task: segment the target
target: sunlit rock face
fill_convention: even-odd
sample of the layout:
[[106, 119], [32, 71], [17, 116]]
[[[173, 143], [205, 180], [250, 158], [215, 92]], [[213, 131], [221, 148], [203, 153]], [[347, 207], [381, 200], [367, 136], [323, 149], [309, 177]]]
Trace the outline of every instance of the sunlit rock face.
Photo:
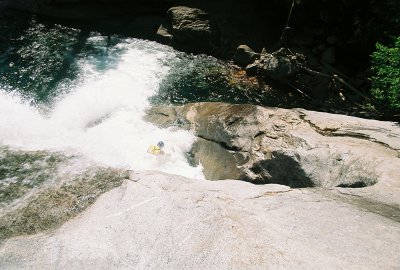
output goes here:
[[354, 196], [345, 196], [338, 192], [303, 189], [294, 190], [282, 185], [254, 185], [240, 181], [225, 181], [213, 182], [151, 172], [130, 173], [129, 178], [122, 185], [103, 195], [87, 210], [55, 231], [28, 237], [11, 238], [0, 246], [0, 265], [5, 268], [38, 269], [103, 269], [107, 268], [134, 269], [264, 269], [272, 267], [284, 269], [360, 268], [364, 269], [395, 268], [399, 265], [398, 244], [400, 237], [399, 217], [391, 206]]
[[173, 109], [153, 108], [148, 111], [147, 119], [162, 126], [179, 125], [187, 129], [192, 129], [199, 139], [192, 151], [195, 158], [203, 164], [206, 177], [210, 179], [220, 179], [227, 178], [240, 179], [256, 183], [278, 183], [296, 187], [333, 187], [337, 186], [348, 187], [364, 187], [373, 185], [380, 181], [392, 181], [399, 178], [398, 163], [399, 165], [400, 133], [399, 127], [392, 123], [375, 121], [296, 109], [292, 110], [273, 108], [265, 108], [252, 105], [236, 105], [221, 103], [194, 103]]

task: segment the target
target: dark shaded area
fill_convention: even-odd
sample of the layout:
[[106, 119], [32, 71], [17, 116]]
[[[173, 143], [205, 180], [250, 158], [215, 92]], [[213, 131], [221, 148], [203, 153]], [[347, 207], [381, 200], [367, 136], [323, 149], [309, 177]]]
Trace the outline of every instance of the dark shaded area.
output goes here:
[[[219, 37], [214, 42], [214, 49], [211, 54], [220, 58], [227, 59], [232, 59], [234, 53], [237, 47], [242, 44], [247, 44], [255, 50], [260, 52], [263, 47], [271, 47], [277, 42], [281, 34], [281, 31], [285, 23], [287, 14], [286, 5], [280, 1], [251, 0], [247, 1], [233, 1], [227, 0], [213, 1], [191, 0], [176, 1], [175, 6], [179, 5], [202, 9], [208, 13], [211, 26], [215, 35]], [[185, 50], [190, 49], [183, 45], [178, 43], [173, 45]]]
[[[51, 91], [60, 81], [71, 79], [76, 75], [74, 65], [76, 58], [87, 49], [86, 42], [89, 34], [94, 31], [110, 37], [111, 44], [117, 34], [154, 40], [159, 26], [165, 22], [167, 10], [172, 6], [183, 5], [202, 9], [208, 13], [207, 17], [212, 27], [213, 46], [196, 52], [209, 54], [225, 59], [231, 59], [238, 45], [247, 44], [259, 53], [264, 46], [269, 52], [285, 45], [307, 57], [307, 65], [320, 72], [327, 72], [320, 62], [322, 55], [328, 54], [337, 69], [348, 77], [347, 81], [364, 95], [369, 96], [370, 84], [369, 55], [373, 51], [376, 40], [386, 42], [390, 36], [399, 34], [398, 20], [393, 20], [399, 12], [399, 6], [392, 0], [375, 1], [347, 0], [307, 0], [297, 1], [288, 21], [288, 14], [293, 0], [261, 0], [235, 1], [181, 0], [177, 1], [161, 0], [146, 1], [142, 0], [99, 1], [93, 0], [80, 0], [72, 1], [54, 0], [21, 1], [7, 1], [15, 8], [29, 10], [49, 17], [35, 17], [19, 14], [5, 21], [2, 32], [7, 37], [2, 40], [0, 59], [0, 69], [3, 81], [10, 85], [7, 75], [17, 72], [22, 81], [19, 87], [40, 89], [41, 96], [51, 96]], [[264, 78], [257, 78], [257, 83], [244, 84], [233, 82], [231, 74], [218, 66], [206, 65], [200, 69], [196, 67], [204, 64], [193, 58], [194, 68], [190, 67], [185, 71], [175, 73], [165, 80], [158, 97], [151, 99], [154, 104], [164, 103], [179, 104], [202, 101], [220, 101], [234, 103], [248, 103], [266, 106], [277, 106], [286, 108], [301, 107], [314, 110], [388, 120], [397, 121], [400, 116], [389, 112], [379, 112], [370, 106], [372, 101], [355, 94], [341, 84], [325, 78], [319, 78], [303, 72], [291, 80], [289, 85]], [[72, 33], [76, 41], [58, 40], [65, 48], [60, 55], [58, 51], [52, 58], [59, 58], [55, 63], [44, 60], [46, 66], [32, 65], [31, 58], [23, 61], [16, 56], [15, 51], [25, 46], [18, 40], [31, 23], [32, 18], [46, 25], [46, 31], [51, 31], [57, 24], [69, 28], [78, 29], [79, 33]], [[30, 77], [34, 70], [40, 70], [40, 76], [46, 79], [41, 84]], [[192, 47], [174, 43], [175, 48], [191, 52]], [[289, 27], [285, 40], [280, 39], [287, 23]], [[57, 70], [56, 74], [49, 75], [46, 69]], [[24, 75], [23, 69], [32, 69]], [[7, 11], [9, 16], [13, 16], [11, 11]], [[16, 68], [19, 60], [21, 68]], [[10, 27], [13, 23], [17, 27]]]
[[[75, 42], [71, 47], [67, 48], [66, 47], [66, 52], [64, 54], [64, 58], [62, 59], [60, 68], [58, 69], [56, 74], [54, 74], [52, 80], [48, 85], [48, 89], [54, 89], [58, 83], [64, 79], [71, 69], [74, 63], [74, 61], [82, 51], [84, 49], [87, 39], [89, 38], [90, 32], [86, 30], [81, 30], [78, 35]], [[75, 75], [77, 74], [72, 74]]]
[[[68, 24], [64, 25], [57, 21], [18, 11], [0, 9], [1, 14], [0, 19], [2, 23], [0, 29], [1, 36], [0, 41], [0, 84], [11, 91], [16, 89], [25, 97], [35, 103], [50, 102], [57, 94], [59, 83], [69, 84], [78, 76], [79, 68], [76, 63], [79, 59], [88, 55], [96, 56], [96, 64], [98, 69], [108, 69], [116, 59], [109, 50], [119, 42], [119, 38], [115, 35], [103, 34], [108, 40], [102, 44], [90, 43], [88, 40], [96, 28], [89, 25], [81, 28], [74, 28]], [[98, 36], [103, 35], [98, 32]]]
[[304, 104], [297, 94], [292, 94], [289, 87], [281, 83], [272, 81], [267, 85], [260, 77], [247, 77], [245, 73], [232, 66], [228, 63], [209, 57], [191, 56], [185, 56], [181, 57], [176, 63], [171, 63], [174, 67], [161, 84], [157, 95], [150, 98], [151, 103], [155, 105], [165, 104], [182, 105], [192, 102], [223, 102], [235, 104], [251, 104], [265, 106], [272, 106], [288, 108], [306, 106], [311, 107], [315, 106], [308, 101]]
[[244, 163], [242, 155], [233, 151], [227, 150], [227, 145], [219, 142], [215, 142], [207, 139], [199, 138], [193, 145], [192, 149], [190, 150], [190, 154], [192, 158], [192, 164], [196, 164], [200, 163], [204, 167], [203, 172], [206, 179], [210, 180], [233, 179], [240, 179], [241, 169], [237, 165], [241, 163]]
[[[199, 8], [207, 12], [214, 34], [219, 38], [212, 54], [227, 59], [231, 59], [238, 45], [245, 44], [260, 52], [263, 47], [270, 49], [276, 48], [283, 43], [279, 40], [286, 25], [290, 27], [287, 39], [287, 43], [303, 49], [312, 49], [316, 48], [325, 42], [327, 38], [334, 37], [337, 61], [346, 68], [345, 72], [357, 73], [369, 66], [369, 57], [377, 41], [388, 41], [389, 37], [399, 35], [400, 30], [398, 18], [400, 15], [398, 2], [391, 0], [384, 0], [380, 1], [372, 0], [308, 0], [296, 1], [289, 21], [288, 16], [293, 0], [258, 0], [240, 1], [222, 0], [218, 1], [206, 0], [128, 0], [110, 1], [88, 0], [65, 1], [61, 0], [15, 0], [7, 2], [13, 7], [64, 20], [70, 23], [82, 26], [91, 25], [112, 33], [120, 33], [141, 38], [154, 39], [159, 25], [164, 22], [167, 9], [173, 6], [183, 5], [195, 8]], [[182, 48], [187, 51], [192, 48]], [[181, 44], [174, 44], [179, 48]]]
[[[23, 93], [28, 97], [35, 93], [34, 101], [47, 101], [53, 94], [54, 88], [62, 79], [71, 78], [76, 75], [72, 69], [76, 56], [81, 50], [88, 35], [79, 34], [78, 30], [64, 28], [51, 22], [38, 19], [34, 16], [20, 12], [7, 10], [1, 20], [4, 24], [1, 30], [1, 34], [7, 37], [1, 42], [1, 55], [0, 70], [1, 82], [12, 89], [17, 89]], [[79, 38], [75, 42], [75, 37]]]
[[164, 0], [160, 1], [156, 0], [124, 0], [108, 1], [86, 0], [67, 1], [59, 0], [5, 0], [4, 5], [8, 8], [32, 13], [48, 20], [54, 20], [58, 23], [71, 27], [101, 32], [104, 34], [119, 34], [141, 38], [154, 40], [158, 28], [163, 21], [166, 12], [172, 5], [172, 1]]
[[351, 184], [341, 184], [336, 187], [349, 188], [363, 188], [368, 186], [365, 182], [359, 181], [360, 182], [356, 182]]
[[176, 67], [164, 80], [159, 90], [158, 95], [151, 98], [152, 104], [163, 104], [168, 103], [176, 105], [182, 105], [191, 102], [201, 102], [209, 101], [235, 103], [249, 103], [262, 104], [265, 97], [261, 92], [256, 91], [256, 89], [248, 86], [235, 84], [230, 82], [230, 70], [225, 63], [213, 61], [206, 58], [193, 57], [192, 59], [184, 60], [179, 64], [188, 64], [183, 68]]
[[[273, 152], [271, 159], [264, 160], [257, 163], [251, 168], [251, 171], [259, 176], [259, 179], [251, 182], [258, 184], [266, 184], [271, 183], [285, 185], [289, 186], [293, 188], [300, 188], [313, 187], [314, 185], [310, 178], [308, 177], [299, 164], [295, 159], [295, 157], [289, 156], [283, 153]], [[245, 180], [249, 181], [246, 179], [242, 179]]]
[[[190, 33], [187, 29], [177, 31], [182, 23], [187, 23], [177, 11], [174, 18], [168, 16], [168, 24], [164, 25], [167, 32], [173, 37], [165, 42], [183, 51], [211, 54], [224, 59], [231, 59], [238, 45], [246, 44], [259, 53], [263, 47], [269, 53], [285, 46], [295, 53], [302, 55], [306, 61], [301, 64], [313, 72], [300, 71], [297, 75], [278, 83], [263, 75], [263, 82], [275, 90], [270, 94], [261, 86], [248, 91], [253, 93], [249, 94], [239, 88], [232, 88], [222, 85], [227, 95], [212, 96], [205, 90], [189, 86], [196, 101], [218, 100], [239, 103], [246, 98], [249, 103], [267, 106], [276, 106], [288, 108], [299, 107], [308, 109], [377, 119], [397, 121], [400, 117], [394, 112], [390, 112], [374, 107], [375, 103], [370, 94], [371, 84], [370, 55], [374, 50], [376, 41], [386, 41], [399, 34], [399, 21], [394, 18], [400, 17], [399, 7], [393, 0], [375, 1], [350, 0], [346, 1], [321, 0], [283, 1], [211, 1], [181, 0], [174, 5], [183, 5], [203, 10], [209, 15], [205, 18], [193, 16], [181, 9], [195, 24], [203, 25], [205, 21], [209, 21], [210, 31], [205, 26], [202, 33], [197, 33], [202, 28], [194, 26]], [[334, 76], [339, 76], [341, 80], [336, 80]], [[289, 16], [292, 4], [294, 3], [292, 11]], [[218, 93], [217, 89], [211, 93]]]

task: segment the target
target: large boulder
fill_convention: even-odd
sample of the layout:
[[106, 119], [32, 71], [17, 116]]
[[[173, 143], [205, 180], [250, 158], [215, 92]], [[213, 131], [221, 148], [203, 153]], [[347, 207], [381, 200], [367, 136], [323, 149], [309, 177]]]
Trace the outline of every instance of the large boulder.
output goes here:
[[173, 7], [168, 10], [167, 15], [171, 22], [172, 26], [172, 30], [177, 40], [184, 41], [201, 36], [207, 36], [211, 34], [211, 29], [209, 17], [208, 13], [200, 9], [182, 6]]
[[[392, 123], [361, 119], [352, 117], [307, 111], [298, 109], [294, 110], [267, 108], [251, 105], [234, 105], [222, 103], [197, 103], [173, 108], [175, 120], [171, 121], [171, 113], [157, 113], [160, 108], [152, 108], [148, 113], [148, 119], [154, 123], [165, 123], [167, 118], [171, 124], [181, 123], [182, 128], [191, 129], [201, 140], [194, 150], [194, 155], [203, 165], [207, 176], [211, 179], [235, 178], [258, 183], [277, 183], [297, 187], [306, 187], [315, 186], [328, 188], [337, 187], [367, 187], [375, 184], [394, 183], [398, 188], [400, 184], [396, 179], [400, 179], [400, 161], [399, 157], [400, 145], [400, 128]], [[230, 170], [227, 178], [225, 170]], [[214, 144], [214, 148], [209, 145]]]
[[160, 27], [157, 33], [158, 39], [160, 41], [167, 41], [167, 43], [171, 43], [177, 48], [188, 52], [201, 53], [212, 53], [218, 46], [218, 33], [212, 22], [208, 13], [201, 9], [182, 6], [177, 6], [169, 9], [167, 13], [167, 22]]
[[245, 67], [250, 64], [254, 62], [260, 55], [254, 52], [249, 46], [245, 45], [240, 45], [237, 49], [235, 54], [234, 57], [234, 63], [242, 67]]

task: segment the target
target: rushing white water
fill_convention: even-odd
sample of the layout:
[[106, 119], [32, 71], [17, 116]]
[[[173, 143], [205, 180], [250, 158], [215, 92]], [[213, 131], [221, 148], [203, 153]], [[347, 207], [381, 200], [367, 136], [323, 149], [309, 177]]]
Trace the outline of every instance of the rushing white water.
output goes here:
[[[117, 46], [123, 52], [118, 60], [110, 69], [102, 70], [96, 69], [95, 59], [88, 57], [81, 59], [79, 63], [81, 74], [72, 86], [68, 86], [65, 94], [58, 96], [51, 106], [43, 110], [36, 107], [20, 97], [15, 91], [13, 94], [0, 89], [0, 145], [6, 145], [13, 148], [28, 150], [40, 150], [61, 151], [71, 154], [82, 156], [100, 164], [120, 168], [127, 168], [135, 170], [155, 170], [172, 173], [194, 178], [204, 178], [201, 166], [195, 168], [188, 165], [185, 154], [190, 148], [195, 138], [190, 132], [168, 129], [161, 129], [142, 120], [145, 109], [149, 106], [148, 98], [156, 92], [162, 80], [169, 72], [168, 62], [174, 58], [175, 53], [171, 50], [157, 44], [136, 40], [129, 40]], [[152, 144], [156, 144], [159, 140], [164, 140], [166, 155], [159, 157], [147, 153], [147, 148]]]

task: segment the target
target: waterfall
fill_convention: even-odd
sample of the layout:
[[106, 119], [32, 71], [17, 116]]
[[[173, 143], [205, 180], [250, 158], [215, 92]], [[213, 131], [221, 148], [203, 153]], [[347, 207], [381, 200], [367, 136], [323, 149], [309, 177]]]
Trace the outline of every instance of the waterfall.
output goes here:
[[[191, 168], [184, 155], [190, 150], [195, 138], [190, 132], [170, 129], [161, 129], [143, 120], [145, 109], [150, 106], [148, 99], [157, 92], [161, 82], [169, 73], [176, 54], [171, 48], [151, 42], [134, 39], [123, 39], [111, 49], [115, 52], [105, 53], [100, 56], [88, 54], [78, 58], [76, 63], [78, 72], [75, 78], [58, 84], [56, 94], [50, 102], [38, 104], [28, 99], [17, 89], [10, 91], [3, 83], [0, 93], [0, 146], [6, 146], [11, 149], [26, 150], [56, 151], [88, 159], [100, 165], [133, 170], [154, 170], [181, 175], [193, 178], [204, 178], [201, 166]], [[161, 157], [148, 154], [147, 147], [162, 140], [165, 144], [165, 155]], [[91, 36], [88, 41], [94, 44], [107, 42], [107, 36]], [[109, 61], [109, 65], [103, 65]]]

